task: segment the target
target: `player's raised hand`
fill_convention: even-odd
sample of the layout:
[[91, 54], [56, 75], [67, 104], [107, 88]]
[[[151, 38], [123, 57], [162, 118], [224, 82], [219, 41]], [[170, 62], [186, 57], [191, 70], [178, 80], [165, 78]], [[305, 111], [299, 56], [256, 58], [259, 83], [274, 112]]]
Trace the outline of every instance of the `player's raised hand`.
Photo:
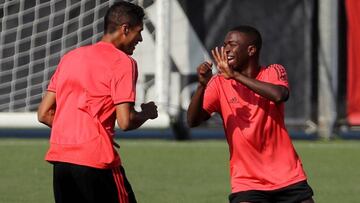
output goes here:
[[226, 79], [230, 79], [234, 77], [234, 72], [230, 67], [228, 63], [228, 60], [226, 52], [223, 46], [220, 49], [217, 47], [211, 51], [214, 58], [216, 62], [219, 73], [225, 77]]
[[212, 72], [211, 68], [213, 64], [209, 61], [206, 61], [198, 66], [197, 71], [198, 76], [198, 80], [201, 85], [206, 86], [208, 82], [211, 78], [212, 76]]
[[148, 118], [153, 119], [157, 118], [158, 116], [158, 114], [157, 107], [153, 101], [146, 103], [142, 103], [141, 105], [142, 113], [144, 113]]

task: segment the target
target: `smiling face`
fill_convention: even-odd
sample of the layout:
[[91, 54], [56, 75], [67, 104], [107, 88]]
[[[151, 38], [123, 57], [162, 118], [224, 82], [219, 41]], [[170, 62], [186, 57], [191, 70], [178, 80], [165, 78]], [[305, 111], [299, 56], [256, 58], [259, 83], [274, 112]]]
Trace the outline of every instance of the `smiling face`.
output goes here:
[[236, 31], [231, 31], [227, 33], [227, 34], [224, 41], [224, 45], [225, 51], [228, 57], [228, 62], [230, 67], [234, 70], [239, 70], [243, 68], [249, 61], [251, 57], [255, 55], [256, 50], [255, 46], [251, 44], [252, 41], [249, 36], [245, 33], [240, 32]]

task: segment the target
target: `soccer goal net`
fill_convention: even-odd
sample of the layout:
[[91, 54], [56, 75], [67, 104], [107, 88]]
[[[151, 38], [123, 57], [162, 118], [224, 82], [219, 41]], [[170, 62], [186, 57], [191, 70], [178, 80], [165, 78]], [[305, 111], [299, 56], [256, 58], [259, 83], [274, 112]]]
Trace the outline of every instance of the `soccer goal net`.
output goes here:
[[[118, 0], [13, 0], [11, 1], [0, 1], [0, 18], [1, 22], [0, 33], [0, 128], [41, 127], [37, 120], [35, 112], [47, 87], [49, 80], [53, 74], [62, 56], [70, 50], [99, 41], [103, 33], [103, 17], [110, 6]], [[151, 1], [139, 0], [134, 2], [145, 8], [146, 17], [144, 22], [143, 41], [138, 47], [134, 55], [140, 67], [137, 89], [137, 104], [153, 100], [163, 111], [159, 113], [159, 118], [145, 123], [144, 128], [167, 128], [171, 122], [181, 122], [181, 115], [187, 107], [190, 99], [191, 91], [195, 88], [196, 82], [192, 84], [190, 79], [196, 72], [196, 68], [199, 62], [209, 58], [206, 50], [193, 29], [183, 9], [177, 1], [169, 1], [163, 0]], [[171, 44], [170, 49], [165, 49], [164, 44]], [[162, 64], [166, 57], [168, 66]]]
[[[73, 0], [14, 0], [10, 1], [0, 1], [0, 20], [1, 18], [0, 36], [0, 127], [11, 128], [32, 127], [41, 127], [36, 118], [36, 111], [48, 84], [49, 80], [53, 74], [61, 57], [67, 52], [72, 49], [99, 41], [103, 31], [103, 18], [109, 6], [117, 1], [111, 0], [93, 0], [89, 1]], [[161, 121], [165, 123], [169, 121], [166, 119]]]
[[46, 89], [49, 79], [53, 73], [62, 55], [73, 48], [96, 42], [101, 36], [103, 29], [103, 22], [102, 18], [112, 1], [103, 1], [97, 0], [91, 1], [69, 0], [35, 0], [31, 1], [19, 0], [7, 1], [1, 5], [0, 13], [1, 21], [1, 32], [0, 53], [1, 57], [0, 68], [0, 112], [28, 112], [35, 111], [42, 97], [42, 94]]

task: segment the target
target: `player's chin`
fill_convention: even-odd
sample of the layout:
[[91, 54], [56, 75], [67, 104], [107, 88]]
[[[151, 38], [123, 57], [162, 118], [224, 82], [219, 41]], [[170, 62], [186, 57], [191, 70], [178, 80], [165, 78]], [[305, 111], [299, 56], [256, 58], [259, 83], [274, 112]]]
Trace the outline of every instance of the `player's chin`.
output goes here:
[[135, 49], [135, 46], [131, 46], [133, 47], [130, 47], [129, 52], [130, 54], [128, 55], [132, 55]]
[[129, 48], [131, 49], [126, 50], [126, 54], [131, 55], [133, 54], [134, 50], [134, 48]]
[[229, 60], [228, 63], [229, 67], [232, 69], [237, 66], [237, 64], [235, 60]]

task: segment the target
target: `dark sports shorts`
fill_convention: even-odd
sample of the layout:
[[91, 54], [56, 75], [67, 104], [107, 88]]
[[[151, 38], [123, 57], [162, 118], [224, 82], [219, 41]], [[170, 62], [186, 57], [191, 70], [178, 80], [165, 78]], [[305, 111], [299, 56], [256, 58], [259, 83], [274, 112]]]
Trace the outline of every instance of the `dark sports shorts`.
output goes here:
[[60, 162], [55, 162], [53, 165], [53, 182], [55, 201], [57, 203], [110, 203], [136, 203], [136, 199], [130, 184], [127, 179], [123, 167], [120, 166], [113, 169], [100, 169], [78, 165]]
[[308, 185], [307, 181], [302, 181], [297, 183], [296, 183], [280, 189], [268, 191], [255, 190], [233, 193], [229, 196], [230, 203], [248, 202], [257, 203], [299, 203], [312, 197], [313, 196], [313, 192], [312, 188]]

